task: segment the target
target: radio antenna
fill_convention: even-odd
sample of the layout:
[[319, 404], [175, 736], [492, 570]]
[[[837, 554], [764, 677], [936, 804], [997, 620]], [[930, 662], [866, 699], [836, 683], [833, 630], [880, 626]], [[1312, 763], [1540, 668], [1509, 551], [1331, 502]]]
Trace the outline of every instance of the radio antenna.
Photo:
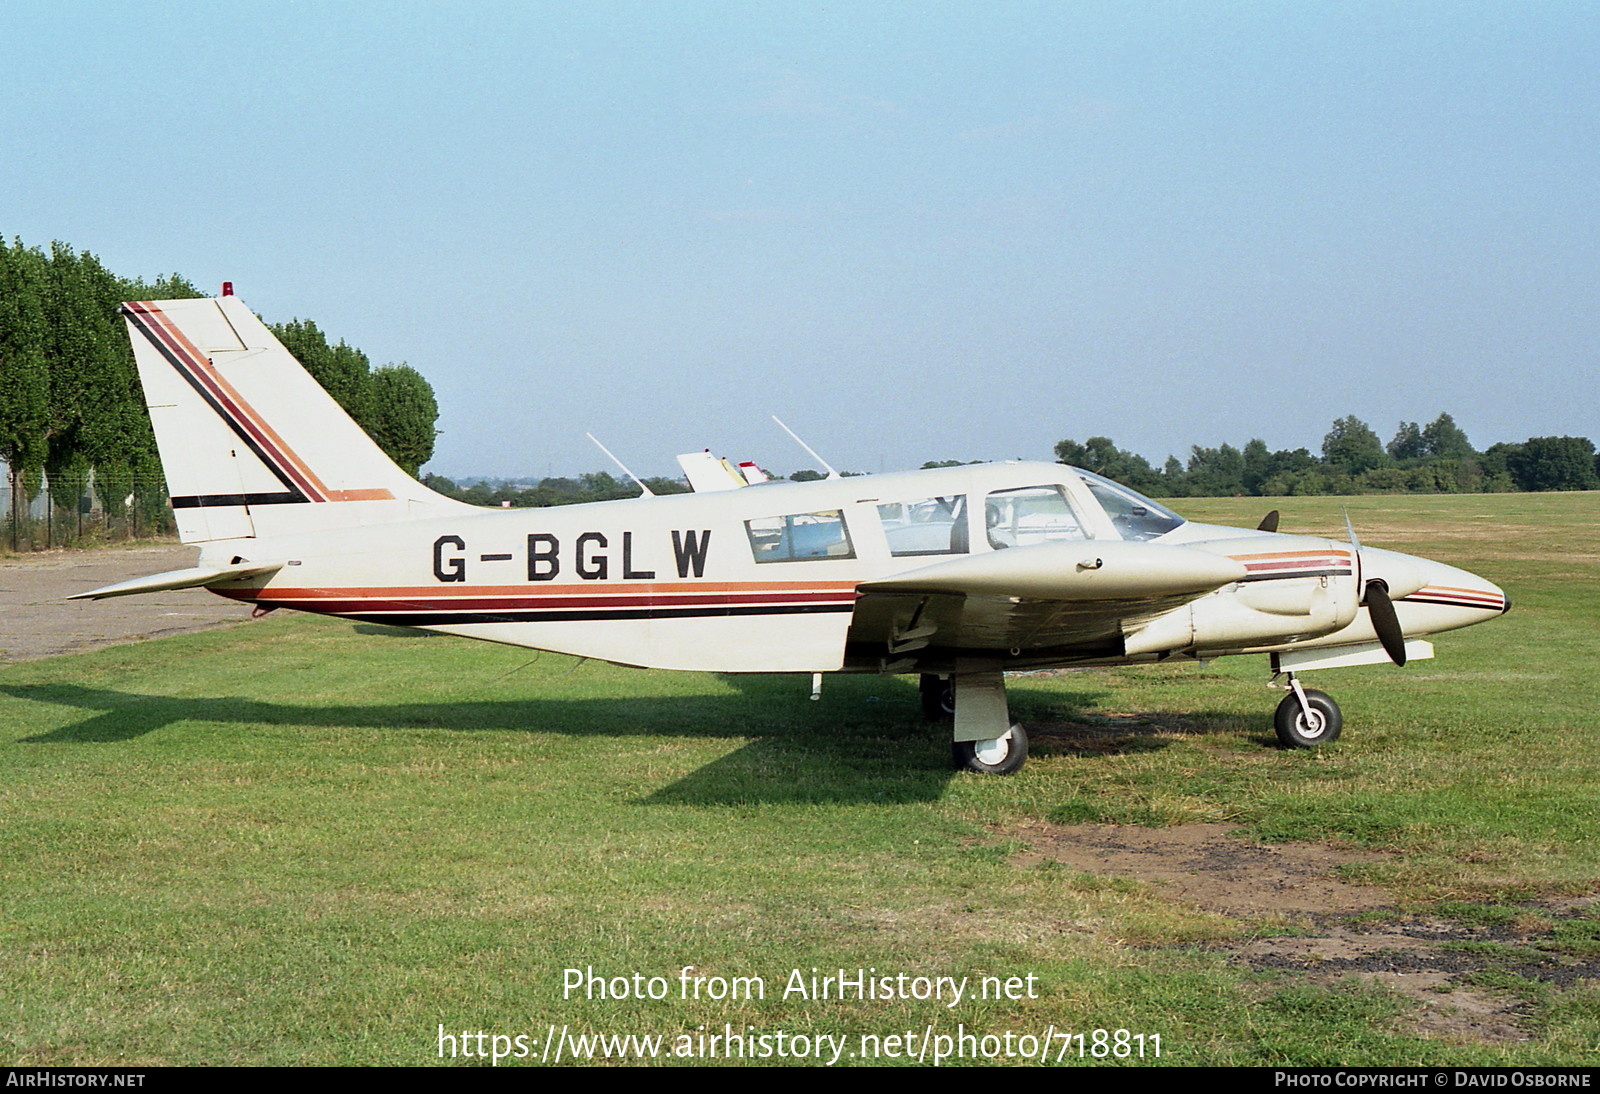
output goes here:
[[772, 415], [772, 420], [778, 424], [785, 432], [828, 472], [827, 479], [836, 479], [841, 477], [837, 471], [791, 429], [776, 416]]
[[653, 491], [604, 445], [591, 433], [586, 432], [586, 436], [631, 479], [640, 486], [644, 496], [655, 497]]

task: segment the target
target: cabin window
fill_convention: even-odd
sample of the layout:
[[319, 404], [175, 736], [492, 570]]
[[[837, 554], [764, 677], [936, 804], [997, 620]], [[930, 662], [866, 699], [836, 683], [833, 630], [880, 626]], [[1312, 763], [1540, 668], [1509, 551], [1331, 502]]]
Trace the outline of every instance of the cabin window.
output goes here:
[[965, 553], [969, 550], [966, 501], [964, 494], [881, 504], [877, 507], [891, 555], [898, 557]]
[[855, 554], [841, 511], [833, 510], [762, 518], [745, 522], [755, 561], [759, 563], [854, 558]]
[[994, 492], [988, 495], [985, 507], [987, 535], [991, 547], [997, 549], [1043, 543], [1085, 539], [1086, 535], [1080, 522], [1072, 510], [1063, 489], [1057, 485], [1042, 485]]

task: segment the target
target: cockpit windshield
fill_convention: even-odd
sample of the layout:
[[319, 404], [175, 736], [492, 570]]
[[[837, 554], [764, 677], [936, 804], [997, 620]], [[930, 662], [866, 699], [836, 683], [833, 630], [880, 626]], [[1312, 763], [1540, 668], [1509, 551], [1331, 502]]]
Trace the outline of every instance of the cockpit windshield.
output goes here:
[[1140, 541], [1154, 539], [1182, 525], [1185, 519], [1148, 498], [1128, 488], [1090, 472], [1079, 469], [1078, 473], [1103, 508], [1123, 539]]

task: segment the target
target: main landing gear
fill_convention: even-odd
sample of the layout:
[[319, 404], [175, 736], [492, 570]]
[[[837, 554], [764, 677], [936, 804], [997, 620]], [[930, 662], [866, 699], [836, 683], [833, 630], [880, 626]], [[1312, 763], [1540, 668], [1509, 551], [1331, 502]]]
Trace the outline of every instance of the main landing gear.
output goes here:
[[953, 764], [958, 769], [984, 774], [1008, 775], [1020, 770], [1026, 759], [1028, 751], [1028, 739], [1021, 725], [1013, 724], [1002, 737], [977, 741], [954, 741], [952, 748]]
[[[1024, 729], [1010, 720], [1004, 689], [1003, 674], [998, 668], [961, 669], [946, 676], [923, 674], [918, 685], [924, 717], [930, 722], [953, 722], [952, 752], [954, 765], [958, 770], [1007, 776], [1023, 768], [1030, 746]], [[1275, 732], [1283, 748], [1310, 749], [1331, 743], [1339, 737], [1342, 727], [1342, 713], [1332, 698], [1322, 691], [1303, 688], [1293, 672], [1286, 672], [1287, 684], [1276, 684], [1288, 691], [1274, 714]]]
[[1021, 769], [1028, 755], [1028, 738], [1022, 727], [1011, 722], [1004, 692], [1003, 674], [997, 668], [957, 672], [945, 677], [924, 673], [919, 682], [924, 717], [931, 721], [953, 721], [952, 756], [955, 768], [982, 774], [1009, 775]]
[[1275, 728], [1279, 741], [1285, 748], [1298, 749], [1314, 748], [1336, 740], [1342, 728], [1342, 716], [1339, 708], [1332, 698], [1322, 691], [1302, 688], [1293, 672], [1287, 674], [1289, 692], [1279, 704], [1274, 717]]

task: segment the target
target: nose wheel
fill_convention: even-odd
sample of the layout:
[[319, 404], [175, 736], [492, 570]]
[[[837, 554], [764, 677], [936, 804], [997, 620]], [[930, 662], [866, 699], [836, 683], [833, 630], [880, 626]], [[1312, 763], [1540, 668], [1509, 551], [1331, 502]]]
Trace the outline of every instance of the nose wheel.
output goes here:
[[1312, 689], [1303, 689], [1291, 673], [1289, 679], [1289, 692], [1278, 705], [1274, 718], [1276, 733], [1281, 744], [1289, 749], [1311, 749], [1332, 742], [1339, 736], [1342, 726], [1342, 715], [1339, 707], [1327, 693]]

